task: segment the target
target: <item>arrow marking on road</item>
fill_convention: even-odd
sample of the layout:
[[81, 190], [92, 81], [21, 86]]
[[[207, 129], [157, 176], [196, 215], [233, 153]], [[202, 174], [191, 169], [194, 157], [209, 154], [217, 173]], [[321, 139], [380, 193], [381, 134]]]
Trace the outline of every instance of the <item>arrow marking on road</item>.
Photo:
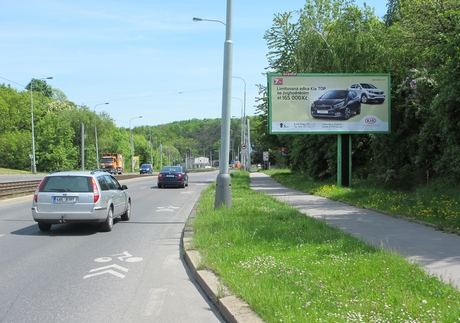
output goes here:
[[[124, 278], [126, 276], [123, 274], [108, 268], [114, 268], [128, 273], [129, 269], [123, 267], [115, 264], [113, 265], [96, 268], [89, 271], [91, 272], [95, 272], [95, 273], [84, 276], [83, 279], [84, 279], [104, 274], [111, 274], [120, 278]], [[104, 270], [104, 269], [108, 269], [109, 270]]]
[[179, 207], [167, 206], [169, 207], [157, 207], [157, 211], [155, 212], [161, 212], [163, 211], [172, 212], [176, 209], [179, 209]]

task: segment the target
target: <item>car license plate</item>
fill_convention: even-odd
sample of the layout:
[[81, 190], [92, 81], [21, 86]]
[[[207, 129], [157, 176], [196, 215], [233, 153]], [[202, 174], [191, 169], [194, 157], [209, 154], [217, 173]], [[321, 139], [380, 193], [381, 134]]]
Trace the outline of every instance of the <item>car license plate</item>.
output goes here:
[[176, 177], [173, 175], [166, 175], [166, 177]]
[[53, 203], [59, 204], [72, 203], [76, 203], [77, 201], [77, 197], [70, 197], [60, 196], [57, 196], [53, 197]]
[[317, 113], [320, 114], [328, 114], [328, 111], [326, 110], [317, 110]]

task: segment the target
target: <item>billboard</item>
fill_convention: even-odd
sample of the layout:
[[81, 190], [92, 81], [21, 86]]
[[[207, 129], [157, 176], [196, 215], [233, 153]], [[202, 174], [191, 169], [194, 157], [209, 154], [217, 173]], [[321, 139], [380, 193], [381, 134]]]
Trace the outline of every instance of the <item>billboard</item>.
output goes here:
[[269, 128], [270, 134], [332, 134], [373, 133], [390, 133], [390, 74], [321, 74], [269, 73], [268, 78], [269, 118]]

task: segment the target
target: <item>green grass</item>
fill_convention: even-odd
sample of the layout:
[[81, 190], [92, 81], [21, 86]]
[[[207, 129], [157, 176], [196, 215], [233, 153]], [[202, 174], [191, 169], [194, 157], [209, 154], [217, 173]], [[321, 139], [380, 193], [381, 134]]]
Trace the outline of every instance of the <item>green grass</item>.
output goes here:
[[22, 174], [31, 174], [31, 172], [29, 171], [13, 170], [15, 169], [0, 168], [0, 175], [5, 175]]
[[233, 293], [247, 302], [267, 323], [275, 322], [458, 322], [460, 317], [460, 294], [457, 289], [441, 282], [413, 263], [408, 263], [402, 255], [368, 245], [358, 239], [320, 221], [307, 217], [296, 209], [269, 196], [249, 189], [249, 173], [243, 172], [232, 173], [232, 208], [214, 210], [215, 184], [204, 191], [197, 207], [197, 211], [193, 225], [194, 231], [192, 246], [201, 252], [204, 267], [214, 271]]

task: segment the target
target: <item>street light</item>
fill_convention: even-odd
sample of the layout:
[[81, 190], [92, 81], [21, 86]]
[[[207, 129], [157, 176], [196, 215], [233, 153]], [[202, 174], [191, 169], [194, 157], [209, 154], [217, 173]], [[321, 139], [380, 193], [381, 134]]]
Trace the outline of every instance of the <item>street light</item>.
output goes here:
[[[36, 173], [36, 159], [35, 144], [34, 125], [34, 116], [33, 97], [33, 82], [34, 80], [33, 77], [30, 83], [30, 87], [31, 107], [31, 122], [32, 142], [32, 158], [33, 160], [32, 173]], [[40, 78], [39, 80], [53, 79], [53, 77], [47, 77], [45, 78]]]
[[232, 14], [233, 0], [227, 0], [226, 23], [216, 20], [198, 18], [194, 18], [193, 21], [205, 21], [220, 22], [226, 26], [226, 39], [224, 45], [223, 79], [222, 96], [222, 116], [221, 139], [221, 147], [219, 169], [219, 173], [216, 180], [215, 209], [220, 208], [224, 203], [227, 207], [227, 209], [231, 209], [232, 204], [231, 195], [231, 179], [229, 173], [229, 149], [231, 109], [231, 89], [233, 45], [232, 38]]
[[131, 147], [131, 172], [134, 173], [134, 145], [132, 133], [131, 128], [131, 122], [133, 119], [142, 118], [142, 116], [137, 116], [139, 117], [134, 117], [130, 119], [129, 125], [130, 129]]
[[94, 107], [94, 113], [95, 115], [94, 120], [95, 132], [95, 136], [96, 154], [96, 169], [99, 168], [99, 163], [98, 146], [98, 138], [97, 134], [96, 119], [96, 113], [95, 111], [96, 107], [100, 105], [109, 104], [109, 102], [105, 102], [105, 103], [96, 104]]
[[194, 16], [193, 21], [198, 22], [205, 21], [212, 22], [216, 22], [224, 24], [222, 25], [226, 25], [225, 23], [219, 20], [207, 19], [199, 18], [195, 17]]

